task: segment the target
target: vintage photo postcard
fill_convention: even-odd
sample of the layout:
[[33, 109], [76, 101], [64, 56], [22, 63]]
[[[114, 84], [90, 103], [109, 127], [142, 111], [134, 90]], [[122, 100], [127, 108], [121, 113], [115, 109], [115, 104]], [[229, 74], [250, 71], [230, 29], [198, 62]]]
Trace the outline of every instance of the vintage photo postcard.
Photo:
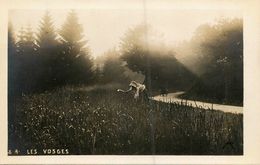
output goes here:
[[260, 163], [260, 159], [256, 156], [260, 148], [259, 128], [257, 122], [260, 115], [257, 103], [260, 62], [260, 42], [259, 27], [260, 17], [257, 8], [259, 1], [152, 1], [148, 0], [132, 1], [70, 1], [62, 0], [56, 1], [42, 0], [36, 1], [28, 0], [22, 1], [12, 0], [3, 2], [1, 24], [1, 61], [4, 69], [1, 69], [2, 92], [1, 117], [1, 137], [1, 163], [8, 164], [52, 163], [121, 164], [125, 163], [130, 164], [237, 164]]

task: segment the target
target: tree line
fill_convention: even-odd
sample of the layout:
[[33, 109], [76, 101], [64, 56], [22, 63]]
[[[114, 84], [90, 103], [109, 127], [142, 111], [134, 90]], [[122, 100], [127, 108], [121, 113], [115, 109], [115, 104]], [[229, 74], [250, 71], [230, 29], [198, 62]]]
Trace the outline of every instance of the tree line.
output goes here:
[[54, 26], [50, 13], [46, 12], [40, 22], [38, 33], [34, 34], [31, 27], [21, 28], [18, 34], [15, 37], [13, 29], [11, 24], [9, 24], [8, 33], [8, 68], [9, 94], [20, 94], [41, 91], [64, 85], [81, 84], [86, 84], [92, 81], [94, 72], [93, 67], [93, 60], [91, 57], [89, 49], [86, 45], [87, 41], [84, 40], [83, 29], [82, 25], [79, 23], [77, 15], [75, 11], [70, 11], [60, 30], [57, 32]]
[[99, 63], [93, 59], [83, 33], [83, 28], [79, 21], [75, 11], [70, 11], [60, 30], [55, 29], [50, 13], [47, 11], [41, 19], [38, 32], [34, 34], [31, 27], [21, 28], [18, 34], [14, 35], [11, 23], [8, 29], [8, 68], [9, 94], [12, 95], [42, 91], [68, 85], [82, 85], [116, 83], [127, 85], [129, 81], [135, 80], [137, 74], [145, 76], [143, 81], [151, 93], [160, 91], [162, 93], [179, 90], [185, 90], [187, 92], [184, 98], [188, 98], [229, 103], [240, 104], [243, 102], [243, 25], [241, 19], [224, 19], [220, 20], [213, 25], [205, 24], [198, 27], [191, 39], [180, 44], [174, 47], [168, 47], [162, 42], [154, 42], [161, 36], [156, 36], [149, 25], [141, 24], [127, 30], [122, 38], [118, 49], [112, 49], [108, 51], [101, 58], [103, 63]]
[[[12, 93], [18, 93], [18, 94], [42, 91], [65, 85], [74, 85], [96, 83], [127, 83], [131, 80], [135, 79], [134, 74], [141, 74], [145, 76], [144, 82], [149, 87], [148, 82], [153, 83], [152, 88], [155, 89], [169, 88], [173, 86], [183, 87], [185, 83], [181, 77], [192, 77], [183, 75], [190, 73], [176, 60], [174, 52], [168, 51], [161, 51], [164, 49], [153, 49], [154, 45], [150, 45], [149, 47], [145, 47], [146, 42], [144, 39], [146, 35], [146, 31], [151, 31], [146, 26], [142, 24], [128, 30], [120, 43], [120, 50], [112, 49], [105, 53], [103, 61], [102, 67], [94, 67], [94, 61], [91, 57], [90, 50], [86, 45], [88, 43], [84, 40], [83, 29], [79, 21], [75, 11], [71, 11], [68, 15], [60, 30], [55, 29], [50, 13], [46, 12], [40, 22], [39, 29], [35, 36], [31, 27], [21, 28], [18, 34], [15, 37], [11, 23], [9, 26], [8, 33], [9, 88]], [[148, 35], [154, 36], [150, 32]], [[146, 63], [150, 60], [150, 64]]]

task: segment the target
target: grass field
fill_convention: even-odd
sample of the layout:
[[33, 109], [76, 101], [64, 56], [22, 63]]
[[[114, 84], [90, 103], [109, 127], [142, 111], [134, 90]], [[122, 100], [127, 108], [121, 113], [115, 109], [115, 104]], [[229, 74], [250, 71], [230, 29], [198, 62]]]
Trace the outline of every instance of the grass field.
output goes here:
[[134, 100], [132, 96], [116, 93], [115, 90], [93, 90], [89, 92], [82, 90], [64, 88], [39, 94], [26, 95], [15, 101], [15, 105], [13, 110], [15, 114], [13, 121], [9, 126], [9, 149], [19, 148], [21, 154], [26, 154], [26, 149], [42, 149], [46, 148], [63, 149], [68, 149], [70, 154], [86, 154], [141, 155], [153, 154], [162, 155], [239, 155], [243, 154], [243, 115], [227, 113], [190, 107], [184, 104], [158, 102], [150, 100], [151, 101]]

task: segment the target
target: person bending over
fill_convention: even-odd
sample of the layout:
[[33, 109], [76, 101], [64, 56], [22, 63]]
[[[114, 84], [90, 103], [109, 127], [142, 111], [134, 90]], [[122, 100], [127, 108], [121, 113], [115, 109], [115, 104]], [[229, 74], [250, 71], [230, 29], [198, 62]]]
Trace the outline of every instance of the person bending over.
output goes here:
[[148, 98], [146, 90], [146, 86], [144, 84], [138, 83], [135, 81], [131, 81], [129, 85], [129, 89], [127, 90], [117, 89], [118, 92], [128, 93], [129, 92], [134, 91], [135, 95], [134, 93], [134, 98], [137, 99], [138, 99], [141, 93], [145, 95], [144, 96]]

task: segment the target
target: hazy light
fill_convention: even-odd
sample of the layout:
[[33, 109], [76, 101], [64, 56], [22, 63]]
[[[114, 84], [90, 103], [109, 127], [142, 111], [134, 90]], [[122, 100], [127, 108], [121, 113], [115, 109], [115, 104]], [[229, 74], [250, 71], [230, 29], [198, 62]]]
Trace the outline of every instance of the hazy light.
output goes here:
[[[242, 13], [237, 10], [174, 10], [166, 9], [168, 10], [157, 9], [144, 11], [139, 9], [123, 9], [125, 10], [117, 9], [88, 9], [86, 10], [76, 10], [81, 24], [83, 24], [85, 36], [92, 53], [93, 57], [99, 56], [109, 49], [114, 47], [118, 47], [121, 39], [126, 31], [130, 28], [144, 22], [144, 18], [147, 18], [146, 22], [154, 28], [158, 33], [162, 34], [157, 40], [164, 41], [166, 45], [173, 45], [184, 40], [188, 40], [193, 34], [193, 33], [198, 26], [205, 23], [213, 23], [222, 17], [242, 17]], [[16, 32], [23, 26], [30, 24], [34, 31], [38, 31], [39, 24], [45, 10], [10, 10], [9, 14], [9, 18], [13, 25]], [[49, 10], [53, 18], [53, 20], [57, 30], [61, 27], [66, 17], [69, 10], [59, 10]]]

